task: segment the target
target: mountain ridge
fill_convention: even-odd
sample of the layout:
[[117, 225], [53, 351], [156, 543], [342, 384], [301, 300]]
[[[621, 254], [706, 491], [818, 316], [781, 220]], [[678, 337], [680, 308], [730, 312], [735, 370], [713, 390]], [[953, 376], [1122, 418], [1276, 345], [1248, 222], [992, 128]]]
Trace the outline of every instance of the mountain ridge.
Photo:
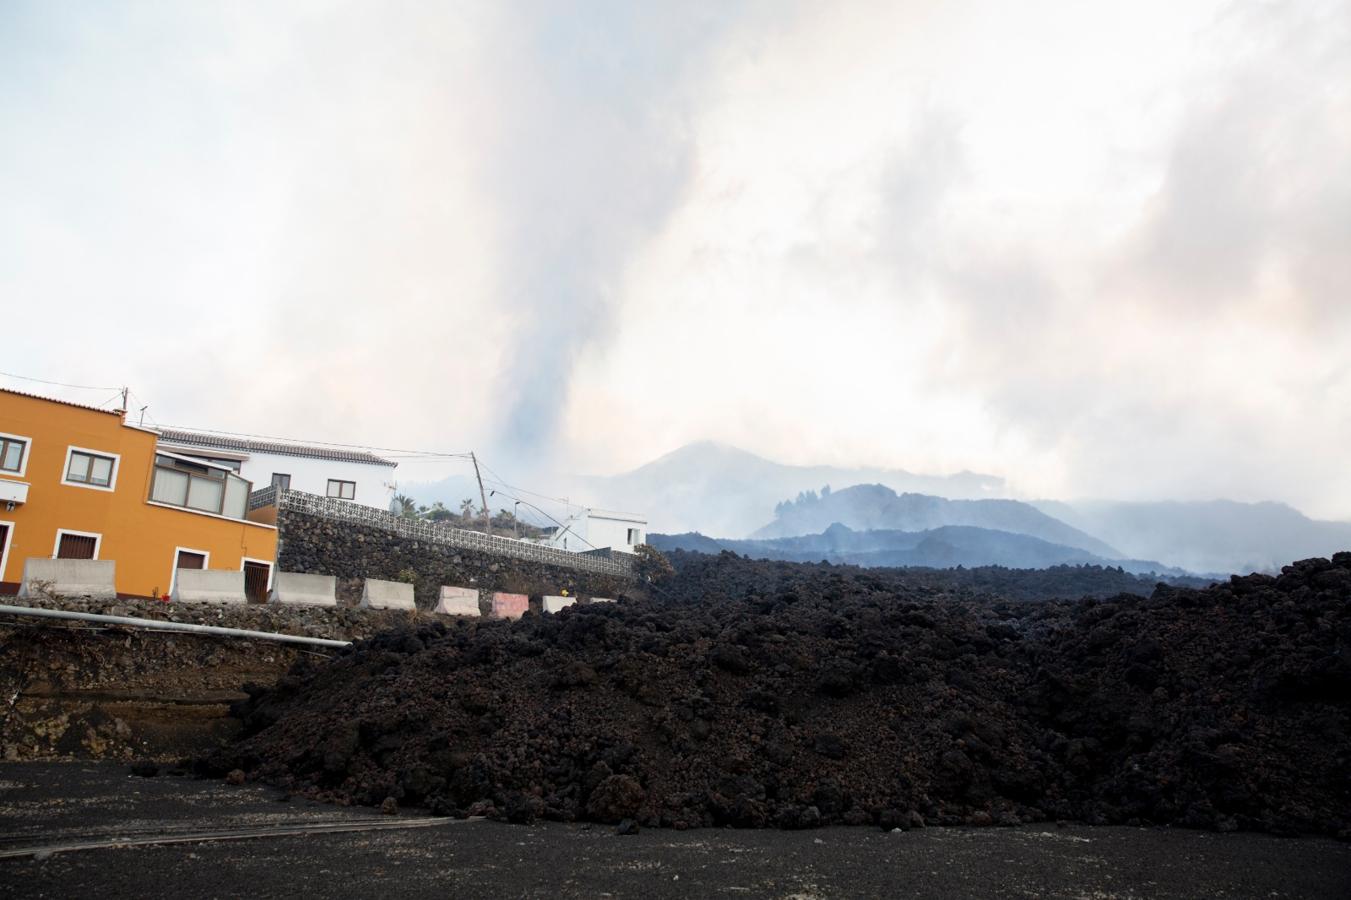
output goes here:
[[1076, 528], [1027, 503], [1008, 499], [952, 499], [910, 492], [899, 494], [882, 484], [864, 484], [820, 494], [809, 492], [777, 506], [774, 520], [751, 534], [751, 539], [767, 539], [816, 534], [836, 523], [861, 531], [925, 531], [945, 526], [968, 526], [1027, 535], [1055, 544], [1076, 548], [1106, 559], [1117, 559], [1125, 554], [1091, 534]]
[[856, 531], [837, 522], [818, 534], [743, 540], [711, 538], [698, 533], [649, 535], [649, 542], [659, 550], [688, 550], [713, 554], [727, 550], [753, 558], [800, 562], [818, 562], [824, 559], [835, 564], [893, 568], [904, 567], [944, 568], [994, 566], [1023, 569], [1040, 569], [1063, 565], [1092, 565], [1121, 569], [1127, 573], [1186, 578], [1192, 574], [1151, 560], [1107, 559], [1078, 548], [1055, 544], [1029, 535], [963, 525], [949, 525], [918, 531], [886, 530]]

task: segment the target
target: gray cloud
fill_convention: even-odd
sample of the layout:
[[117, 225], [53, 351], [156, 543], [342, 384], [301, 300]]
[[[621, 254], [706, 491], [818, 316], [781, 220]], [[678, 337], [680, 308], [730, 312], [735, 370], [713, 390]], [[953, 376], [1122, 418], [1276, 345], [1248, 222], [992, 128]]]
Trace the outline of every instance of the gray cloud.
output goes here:
[[[1152, 81], [1139, 63], [1209, 11], [1146, 9], [1131, 36], [1087, 32], [1070, 42], [992, 2], [931, 13], [897, 5], [599, 3], [579, 7], [486, 3], [454, 5], [6, 5], [0, 8], [0, 112], [19, 139], [0, 143], [0, 294], [20, 299], [17, 327], [84, 349], [72, 356], [35, 341], [14, 349], [13, 369], [91, 383], [128, 379], [162, 420], [309, 437], [487, 451], [508, 470], [557, 456], [582, 468], [638, 463], [682, 438], [747, 441], [768, 455], [837, 453], [833, 461], [916, 467], [972, 466], [1017, 478], [1055, 470], [1059, 487], [1080, 494], [1236, 493], [1351, 510], [1351, 484], [1337, 453], [1350, 442], [1351, 235], [1351, 8], [1345, 3], [1233, 4]], [[1115, 90], [1118, 78], [1140, 79], [1152, 93]], [[970, 23], [998, 17], [995, 39]], [[628, 453], [589, 458], [601, 442]]]
[[517, 312], [519, 325], [512, 338], [510, 375], [503, 386], [508, 412], [503, 427], [503, 445], [524, 457], [536, 457], [557, 441], [575, 360], [609, 333], [617, 301], [616, 284], [629, 258], [675, 208], [690, 175], [690, 147], [687, 125], [690, 83], [738, 13], [735, 5], [707, 3], [642, 11], [628, 3], [608, 3], [535, 19], [525, 11], [519, 18], [523, 30], [510, 51], [510, 67], [521, 72], [507, 100], [506, 136], [490, 165], [490, 178], [507, 217], [503, 235], [508, 262], [502, 298]]

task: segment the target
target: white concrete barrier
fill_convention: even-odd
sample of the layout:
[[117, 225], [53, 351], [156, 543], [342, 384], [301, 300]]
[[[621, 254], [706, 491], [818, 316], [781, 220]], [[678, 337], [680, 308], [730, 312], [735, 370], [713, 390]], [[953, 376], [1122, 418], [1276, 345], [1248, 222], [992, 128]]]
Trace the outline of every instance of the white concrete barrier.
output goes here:
[[415, 610], [414, 586], [409, 583], [371, 579], [365, 579], [362, 597], [359, 605], [363, 608]]
[[439, 600], [434, 612], [440, 614], [447, 615], [480, 616], [479, 597], [478, 590], [458, 587], [442, 586], [440, 590]]
[[245, 577], [243, 571], [200, 569], [178, 569], [175, 575], [175, 581], [171, 596], [171, 602], [227, 604], [243, 604], [247, 602], [245, 591]]
[[591, 603], [613, 603], [616, 601], [612, 598], [593, 597], [588, 601]]
[[273, 588], [269, 597], [269, 603], [323, 606], [336, 606], [336, 577], [323, 575], [277, 572], [274, 579]]
[[551, 596], [547, 595], [542, 598], [543, 602], [543, 609], [545, 612], [554, 613], [574, 604], [576, 601], [576, 597], [566, 596]]
[[116, 599], [115, 574], [115, 562], [110, 560], [27, 558], [25, 562], [18, 598], [40, 599], [48, 595], [67, 597], [86, 597], [94, 599]]

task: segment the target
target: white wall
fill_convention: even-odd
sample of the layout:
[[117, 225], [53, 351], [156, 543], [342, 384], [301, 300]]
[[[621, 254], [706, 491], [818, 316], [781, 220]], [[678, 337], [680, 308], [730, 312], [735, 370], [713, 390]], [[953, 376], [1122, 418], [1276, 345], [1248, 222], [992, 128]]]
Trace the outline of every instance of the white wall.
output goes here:
[[395, 471], [394, 467], [344, 461], [309, 458], [250, 451], [249, 458], [242, 463], [241, 475], [252, 482], [254, 491], [271, 485], [273, 473], [285, 473], [291, 476], [290, 488], [326, 497], [329, 478], [356, 482], [354, 502], [388, 511], [394, 491]]
[[[547, 542], [552, 546], [576, 552], [608, 548], [626, 552], [633, 552], [636, 544], [646, 542], [647, 526], [645, 519], [640, 517], [591, 511], [564, 522], [565, 526], [570, 526], [564, 533], [562, 528]], [[628, 538], [629, 529], [637, 529], [636, 541], [631, 543]]]

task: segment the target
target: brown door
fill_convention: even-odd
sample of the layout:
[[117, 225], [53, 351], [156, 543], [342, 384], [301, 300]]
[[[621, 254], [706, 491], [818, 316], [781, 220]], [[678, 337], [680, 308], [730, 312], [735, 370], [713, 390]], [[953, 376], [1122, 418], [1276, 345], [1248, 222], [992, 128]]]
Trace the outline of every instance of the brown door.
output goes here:
[[58, 545], [57, 559], [94, 559], [97, 546], [97, 537], [69, 534], [62, 534]]
[[246, 561], [244, 565], [245, 584], [246, 596], [249, 602], [261, 603], [267, 601], [267, 589], [271, 570], [271, 566], [265, 563]]
[[195, 569], [199, 570], [205, 567], [206, 558], [204, 554], [181, 550], [178, 553], [175, 569]]

